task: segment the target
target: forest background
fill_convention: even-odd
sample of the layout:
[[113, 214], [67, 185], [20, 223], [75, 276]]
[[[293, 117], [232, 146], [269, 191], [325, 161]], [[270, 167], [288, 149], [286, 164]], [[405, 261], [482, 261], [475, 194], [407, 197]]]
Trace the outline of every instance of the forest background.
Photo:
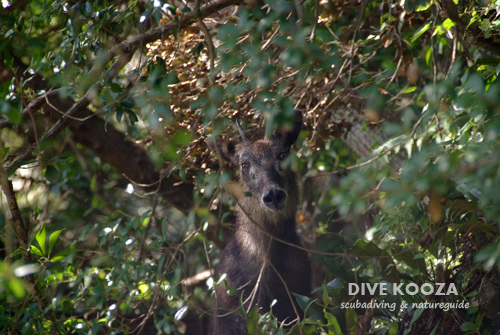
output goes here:
[[[250, 334], [492, 334], [500, 328], [499, 228], [500, 206], [500, 81], [500, 1], [407, 0], [204, 1], [3, 1], [0, 10], [0, 171], [2, 191], [0, 222], [0, 334], [204, 334], [210, 309], [213, 280], [209, 276], [231, 231], [233, 198], [222, 188], [237, 176], [237, 168], [221, 164], [205, 143], [216, 136], [237, 139], [234, 121], [239, 118], [249, 132], [262, 127], [268, 134], [274, 127], [290, 127], [295, 110], [303, 111], [305, 124], [294, 153], [286, 162], [300, 173], [304, 197], [298, 214], [299, 230], [313, 261], [315, 295], [299, 299], [307, 317], [291, 330], [281, 329], [271, 315], [247, 314]], [[356, 296], [365, 302], [380, 301], [410, 304], [409, 308], [341, 308], [341, 303], [354, 299], [348, 293], [348, 283], [443, 283], [456, 285], [458, 295], [424, 295]], [[467, 301], [469, 309], [412, 308], [411, 303]]]

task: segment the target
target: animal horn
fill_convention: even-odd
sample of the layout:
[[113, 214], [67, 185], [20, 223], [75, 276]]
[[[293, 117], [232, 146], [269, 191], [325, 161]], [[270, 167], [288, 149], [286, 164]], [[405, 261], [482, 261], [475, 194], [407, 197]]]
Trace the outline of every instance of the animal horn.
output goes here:
[[242, 128], [238, 119], [236, 121], [236, 125], [239, 133], [244, 143], [249, 141], [249, 138], [245, 132]]

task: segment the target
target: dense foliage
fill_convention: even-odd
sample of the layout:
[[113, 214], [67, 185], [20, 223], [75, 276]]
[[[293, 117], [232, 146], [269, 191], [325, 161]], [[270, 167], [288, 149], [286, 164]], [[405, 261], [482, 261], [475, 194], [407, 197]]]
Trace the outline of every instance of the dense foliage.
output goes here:
[[[21, 1], [3, 1], [0, 10], [0, 171], [2, 190], [0, 224], [0, 333], [5, 334], [116, 334], [121, 333], [204, 334], [210, 309], [213, 281], [210, 274], [231, 231], [233, 200], [222, 187], [237, 176], [236, 167], [224, 166], [205, 144], [216, 136], [237, 138], [233, 120], [239, 117], [250, 131], [260, 128], [269, 133], [276, 127], [289, 127], [296, 109], [303, 111], [305, 122], [295, 154], [286, 161], [301, 174], [304, 201], [298, 214], [299, 230], [314, 262], [315, 290], [311, 297], [298, 297], [307, 317], [291, 329], [283, 329], [270, 314], [260, 315], [256, 309], [247, 314], [249, 334], [491, 334], [500, 329], [500, 247], [498, 218], [500, 214], [500, 80], [500, 7], [499, 2], [439, 0], [373, 1], [367, 0], [245, 1], [231, 0], [197, 1]], [[457, 291], [446, 294], [349, 294], [352, 284], [418, 285], [443, 283]], [[464, 302], [470, 307], [432, 308], [424, 303], [450, 303]]]

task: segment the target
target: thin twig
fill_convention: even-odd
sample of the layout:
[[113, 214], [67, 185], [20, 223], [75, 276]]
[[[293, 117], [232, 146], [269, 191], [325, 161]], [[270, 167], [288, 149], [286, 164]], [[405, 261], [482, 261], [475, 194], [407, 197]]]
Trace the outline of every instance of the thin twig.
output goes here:
[[[28, 115], [32, 113], [42, 106], [45, 101], [47, 97], [55, 95], [61, 92], [63, 90], [61, 89], [55, 89], [47, 92], [39, 96], [30, 102], [24, 109], [22, 113], [22, 117], [26, 117], [26, 115]], [[8, 121], [2, 121], [4, 122], [0, 122], [0, 129], [7, 127], [8, 127], [12, 124]]]
[[[90, 101], [88, 97], [89, 93], [87, 93], [84, 97], [73, 105], [41, 138], [40, 142], [53, 138], [72, 120], [68, 117], [77, 113], [84, 108], [86, 108]], [[28, 146], [24, 151], [17, 155], [15, 159], [10, 163], [5, 166], [5, 169], [8, 170], [19, 167], [24, 160], [28, 159], [36, 148], [36, 145], [32, 145]]]
[[199, 4], [199, 0], [195, 0], [195, 12], [197, 15], [196, 21], [198, 26], [203, 33], [208, 52], [210, 67], [209, 77], [211, 85], [214, 86], [215, 84], [215, 49], [214, 44], [209, 31], [206, 25], [203, 20], [203, 18], [199, 10], [200, 9]]
[[[354, 31], [352, 40], [350, 48], [350, 58], [353, 59], [354, 57], [354, 48], [356, 41], [357, 34], [361, 26], [361, 24], [364, 14], [364, 12], [368, 4], [369, 0], [363, 0], [361, 8], [358, 15], [356, 26]], [[349, 75], [348, 77], [350, 82], [350, 80], [352, 75], [353, 67], [353, 63], [351, 60]]]
[[338, 174], [342, 174], [348, 171], [368, 165], [379, 159], [384, 156], [395, 148], [395, 146], [393, 147], [387, 148], [384, 150], [378, 155], [368, 160], [348, 167], [338, 170], [320, 173], [312, 175], [306, 176], [308, 178], [314, 178], [331, 175]]
[[82, 118], [75, 117], [71, 115], [67, 114], [59, 109], [50, 102], [47, 95], [43, 95], [44, 98], [45, 96], [45, 101], [49, 107], [50, 107], [55, 111], [63, 116], [67, 117], [73, 120], [83, 122], [97, 115], [98, 114], [92, 114], [86, 117]]

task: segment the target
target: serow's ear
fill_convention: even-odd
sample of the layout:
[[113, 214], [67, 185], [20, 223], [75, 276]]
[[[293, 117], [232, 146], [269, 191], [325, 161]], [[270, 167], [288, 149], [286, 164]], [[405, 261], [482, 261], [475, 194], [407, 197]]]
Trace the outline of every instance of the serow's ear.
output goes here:
[[302, 113], [297, 110], [294, 119], [294, 124], [293, 129], [289, 130], [276, 130], [273, 134], [273, 139], [281, 141], [282, 145], [289, 148], [295, 143], [299, 135], [300, 131], [302, 127], [303, 121]]
[[219, 137], [215, 139], [207, 139], [207, 143], [209, 147], [220, 160], [222, 159], [225, 163], [234, 164], [238, 164], [237, 160], [238, 160], [236, 153], [236, 143], [233, 141], [227, 139], [223, 139]]

